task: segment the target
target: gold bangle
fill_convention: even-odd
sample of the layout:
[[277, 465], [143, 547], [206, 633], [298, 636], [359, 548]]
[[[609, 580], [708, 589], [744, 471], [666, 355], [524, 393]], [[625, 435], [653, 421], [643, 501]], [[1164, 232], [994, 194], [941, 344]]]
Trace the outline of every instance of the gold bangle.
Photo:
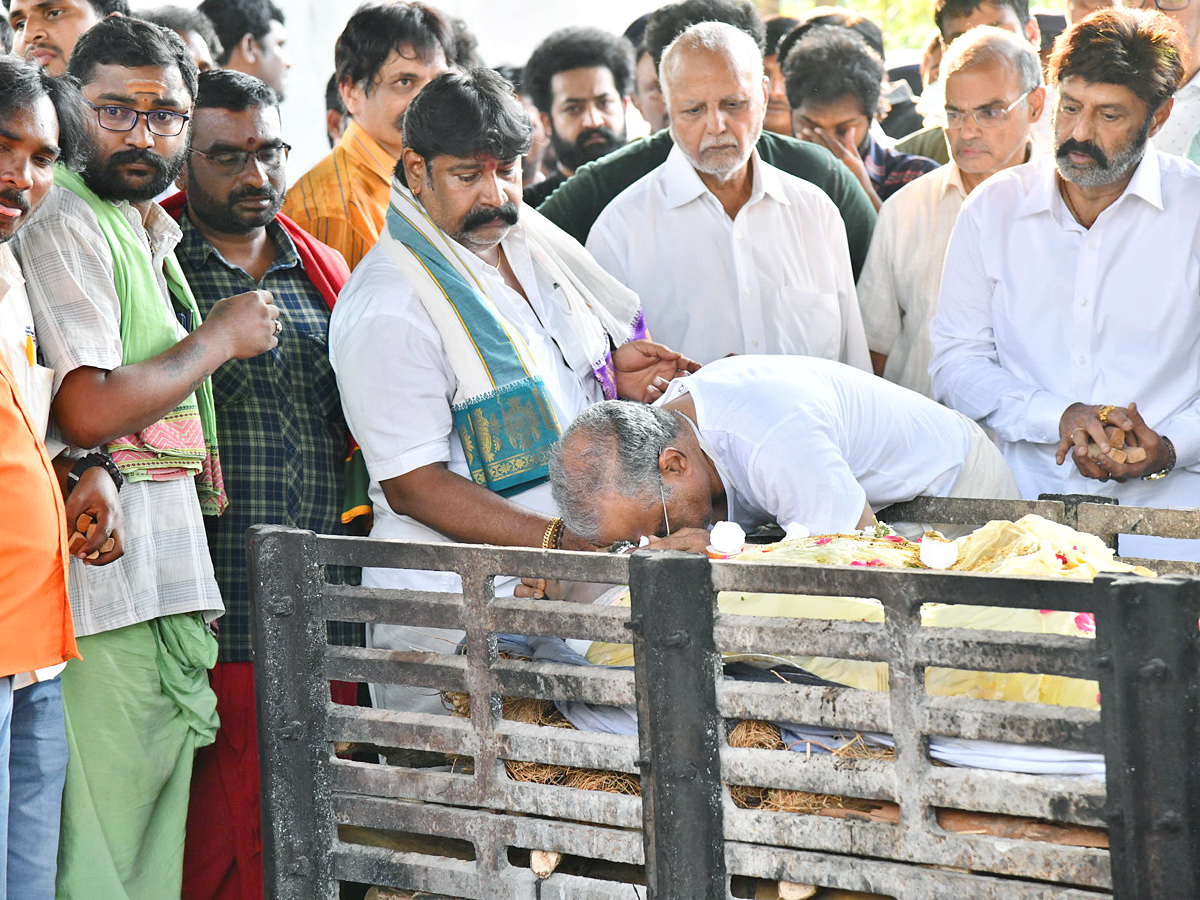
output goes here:
[[1097, 415], [1098, 419], [1104, 424], [1108, 425], [1108, 416], [1116, 409], [1115, 405], [1103, 405], [1100, 409]]
[[557, 549], [563, 525], [563, 520], [559, 517], [554, 517], [545, 530], [542, 541], [542, 550]]

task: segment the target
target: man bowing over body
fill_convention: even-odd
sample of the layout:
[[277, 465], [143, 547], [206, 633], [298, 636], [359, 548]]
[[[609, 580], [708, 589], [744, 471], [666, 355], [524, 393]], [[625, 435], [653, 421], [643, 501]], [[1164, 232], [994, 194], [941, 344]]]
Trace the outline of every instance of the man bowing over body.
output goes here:
[[[604, 272], [574, 240], [522, 203], [521, 158], [530, 146], [532, 127], [510, 84], [488, 69], [448, 72], [433, 80], [410, 105], [404, 121], [404, 152], [396, 171], [386, 229], [345, 286], [330, 322], [330, 351], [348, 424], [360, 444], [370, 473], [375, 537], [585, 549], [589, 544], [561, 526], [547, 484], [548, 457], [564, 426], [589, 404], [608, 398], [655, 400], [675, 375], [696, 368], [688, 359], [648, 340], [638, 297]], [[462, 632], [380, 625], [369, 636], [374, 646], [451, 652]], [[363, 585], [458, 592], [459, 580], [455, 574], [367, 568]], [[375, 685], [377, 703], [391, 708], [443, 712], [436, 688]]]

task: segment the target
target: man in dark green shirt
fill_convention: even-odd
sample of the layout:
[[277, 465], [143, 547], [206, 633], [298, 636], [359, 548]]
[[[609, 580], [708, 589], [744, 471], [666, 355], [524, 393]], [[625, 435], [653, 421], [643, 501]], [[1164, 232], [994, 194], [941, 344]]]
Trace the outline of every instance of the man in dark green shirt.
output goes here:
[[[538, 207], [538, 211], [582, 243], [586, 242], [590, 229], [605, 206], [621, 192], [665, 161], [673, 145], [669, 132], [664, 130], [652, 136], [636, 141], [580, 168]], [[854, 274], [857, 279], [866, 256], [876, 218], [873, 206], [858, 181], [829, 151], [809, 143], [764, 131], [756, 146], [763, 161], [803, 179], [822, 189], [838, 207], [845, 224]]]
[[[598, 215], [618, 194], [665, 162], [673, 145], [668, 129], [630, 144], [576, 169], [575, 174], [538, 206], [538, 211], [584, 244]], [[838, 207], [845, 225], [854, 275], [858, 276], [864, 263], [875, 221], [875, 209], [857, 179], [828, 151], [812, 144], [764, 131], [756, 146], [762, 161], [807, 181], [822, 189]], [[753, 4], [736, 0], [684, 0], [656, 9], [647, 24], [643, 42], [657, 69], [666, 46], [691, 26], [704, 21], [720, 21], [747, 32], [764, 49], [766, 28]]]

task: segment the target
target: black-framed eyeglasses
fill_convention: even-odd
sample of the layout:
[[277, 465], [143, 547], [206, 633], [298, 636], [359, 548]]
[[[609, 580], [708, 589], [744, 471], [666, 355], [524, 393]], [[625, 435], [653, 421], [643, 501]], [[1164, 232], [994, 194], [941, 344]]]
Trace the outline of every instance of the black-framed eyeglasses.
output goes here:
[[[1169, 12], [1180, 11], [1186, 8], [1190, 5], [1191, 0], [1155, 0], [1154, 6], [1160, 11]], [[1144, 0], [1116, 0], [1115, 5], [1129, 9], [1139, 9], [1144, 7]]]
[[118, 105], [97, 105], [89, 102], [88, 104], [95, 111], [100, 128], [114, 132], [128, 132], [135, 129], [138, 117], [144, 117], [148, 128], [151, 133], [158, 136], [176, 136], [180, 135], [191, 116], [185, 114], [166, 110], [141, 111]]
[[1032, 89], [1023, 94], [1006, 107], [985, 107], [969, 111], [962, 111], [950, 108], [945, 108], [945, 127], [950, 130], [960, 129], [964, 126], [968, 117], [973, 118], [977, 125], [982, 128], [996, 128], [1002, 126], [1006, 121], [1009, 113], [1028, 97]]
[[291, 147], [288, 143], [281, 143], [251, 151], [237, 150], [223, 150], [213, 153], [206, 152], [195, 149], [189, 149], [190, 153], [203, 157], [219, 172], [226, 175], [236, 175], [243, 172], [252, 155], [265, 170], [272, 170], [284, 165]]

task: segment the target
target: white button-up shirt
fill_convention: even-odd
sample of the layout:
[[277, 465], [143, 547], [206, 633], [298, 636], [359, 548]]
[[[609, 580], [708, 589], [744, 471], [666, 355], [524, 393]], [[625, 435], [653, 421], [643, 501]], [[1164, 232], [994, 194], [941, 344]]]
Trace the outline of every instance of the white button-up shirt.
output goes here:
[[868, 370], [870, 366], [853, 280], [845, 229], [835, 204], [815, 186], [762, 162], [756, 151], [751, 158], [753, 183], [751, 197], [732, 220], [678, 147], [673, 147], [666, 161], [618, 195], [604, 210], [590, 232], [586, 247], [606, 270], [641, 296], [649, 332], [657, 340], [705, 364], [732, 353], [812, 355], [840, 361]]
[[927, 396], [932, 396], [928, 370], [931, 354], [929, 327], [936, 309], [946, 249], [966, 193], [958, 167], [951, 162], [903, 187], [885, 203], [881, 209], [858, 286], [858, 296], [869, 350], [887, 356], [884, 378]]
[[[1059, 194], [1053, 159], [1040, 159], [998, 174], [974, 191], [964, 205], [947, 252], [939, 304], [931, 329], [933, 356], [930, 369], [934, 396], [993, 429], [1024, 496], [1032, 498], [1043, 492], [1095, 494], [1116, 497], [1125, 505], [1172, 507], [1200, 506], [1200, 236], [1200, 167], [1149, 148], [1124, 193], [1086, 230], [1075, 220]], [[1054, 462], [1060, 416], [1073, 403], [1126, 405], [1134, 400], [1150, 428], [1171, 438], [1178, 456], [1177, 470], [1161, 481], [1102, 482], [1082, 476], [1069, 458], [1061, 467]], [[1152, 555], [1157, 551], [1134, 546], [1147, 539], [1121, 538], [1125, 555]]]
[[964, 470], [977, 427], [962, 415], [859, 370], [817, 358], [751, 355], [719, 360], [691, 376], [673, 381], [660, 402], [665, 404], [687, 392], [693, 400], [702, 447], [716, 467], [726, 493], [728, 519], [749, 529], [773, 522], [785, 526], [796, 521], [816, 533], [836, 533], [855, 528], [868, 502], [875, 510], [922, 495], [947, 496]]
[[1193, 77], [1190, 81], [1179, 88], [1174, 95], [1174, 104], [1166, 122], [1154, 137], [1155, 147], [1161, 152], [1183, 156], [1187, 154], [1193, 138], [1200, 130], [1200, 77]]

